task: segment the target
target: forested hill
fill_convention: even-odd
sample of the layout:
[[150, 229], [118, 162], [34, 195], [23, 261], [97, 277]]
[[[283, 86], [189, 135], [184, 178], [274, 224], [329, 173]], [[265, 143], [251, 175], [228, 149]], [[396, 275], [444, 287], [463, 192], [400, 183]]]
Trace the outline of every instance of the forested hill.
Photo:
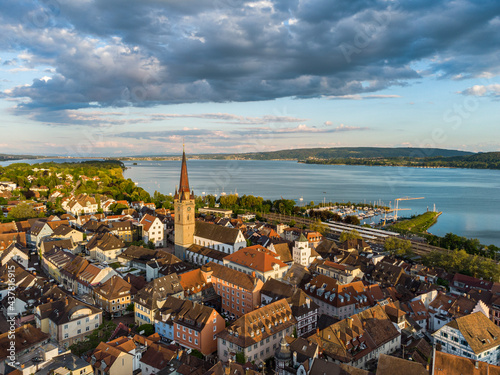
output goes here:
[[319, 159], [308, 159], [301, 161], [310, 164], [334, 164], [380, 166], [393, 166], [416, 167], [439, 168], [441, 167], [454, 168], [489, 169], [500, 169], [500, 152], [491, 152], [460, 156], [451, 156], [447, 157], [443, 156], [421, 157], [391, 157], [369, 158], [341, 158]]
[[321, 148], [299, 149], [285, 150], [269, 152], [236, 154], [237, 157], [259, 160], [288, 159], [302, 160], [309, 159], [324, 159], [347, 158], [381, 158], [404, 157], [447, 157], [471, 155], [474, 153], [455, 150], [428, 148], [390, 148], [368, 147], [342, 147], [338, 148]]
[[[296, 160], [319, 159], [343, 159], [352, 158], [356, 159], [373, 158], [383, 158], [406, 157], [416, 158], [429, 157], [448, 157], [474, 155], [474, 153], [462, 151], [431, 148], [392, 148], [370, 147], [341, 147], [337, 148], [316, 148], [294, 149], [275, 151], [250, 153], [228, 154], [198, 154], [190, 153], [189, 159], [227, 159], [260, 160]], [[151, 155], [149, 156], [133, 156], [125, 158], [121, 158], [121, 160], [146, 159], [179, 159], [181, 156], [169, 155]]]

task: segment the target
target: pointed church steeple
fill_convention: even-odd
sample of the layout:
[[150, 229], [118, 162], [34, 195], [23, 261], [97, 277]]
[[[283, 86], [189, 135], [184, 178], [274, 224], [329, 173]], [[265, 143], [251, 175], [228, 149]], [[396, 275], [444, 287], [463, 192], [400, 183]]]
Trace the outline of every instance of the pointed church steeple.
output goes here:
[[184, 144], [183, 147], [183, 152], [181, 168], [181, 172], [179, 186], [174, 198], [182, 200], [189, 199], [190, 199], [192, 194], [191, 193], [189, 186], [187, 167], [187, 161], [185, 152], [184, 148]]

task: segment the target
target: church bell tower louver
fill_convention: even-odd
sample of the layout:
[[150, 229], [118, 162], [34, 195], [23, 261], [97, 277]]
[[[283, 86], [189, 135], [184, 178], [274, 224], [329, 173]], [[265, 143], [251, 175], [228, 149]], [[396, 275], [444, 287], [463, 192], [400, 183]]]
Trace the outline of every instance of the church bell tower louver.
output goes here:
[[179, 258], [183, 260], [185, 259], [185, 251], [194, 243], [195, 219], [195, 201], [194, 192], [190, 191], [188, 177], [186, 158], [185, 152], [183, 146], [183, 151], [180, 180], [178, 190], [176, 189], [174, 197], [175, 225], [174, 229], [175, 233], [174, 240], [175, 245], [174, 254]]

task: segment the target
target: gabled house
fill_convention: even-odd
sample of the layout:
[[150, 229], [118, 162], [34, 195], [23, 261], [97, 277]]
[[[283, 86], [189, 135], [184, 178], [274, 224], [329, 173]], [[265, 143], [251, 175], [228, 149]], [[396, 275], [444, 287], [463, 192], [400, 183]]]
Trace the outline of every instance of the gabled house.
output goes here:
[[323, 275], [318, 275], [305, 284], [304, 289], [305, 293], [311, 297], [319, 306], [319, 315], [324, 314], [342, 319], [346, 318], [350, 316], [373, 306], [379, 301], [384, 300], [384, 296], [380, 288], [377, 284], [369, 285], [365, 285], [360, 281], [347, 284], [338, 284], [336, 280]]
[[253, 274], [264, 282], [270, 278], [281, 279], [287, 271], [289, 267], [288, 265], [280, 260], [278, 255], [260, 245], [256, 245], [244, 248], [243, 248], [234, 253], [229, 255], [224, 258], [223, 262], [225, 266], [249, 274]]
[[241, 316], [253, 310], [260, 305], [260, 291], [263, 285], [262, 281], [254, 275], [250, 275], [215, 263], [208, 263], [200, 269], [205, 279], [212, 284], [215, 291], [221, 298], [221, 310], [237, 317]]
[[108, 232], [100, 232], [95, 234], [87, 244], [87, 249], [91, 257], [102, 262], [104, 261], [109, 262], [113, 262], [117, 261], [117, 257], [125, 250], [126, 246], [124, 242], [120, 239], [114, 235]]
[[129, 353], [117, 346], [110, 345], [109, 343], [101, 342], [92, 352], [89, 357], [88, 360], [92, 367], [95, 375], [101, 374], [112, 375], [132, 375], [134, 370], [133, 363], [134, 358], [132, 354]]
[[64, 298], [36, 306], [35, 315], [36, 326], [44, 332], [49, 334], [51, 339], [58, 342], [62, 347], [67, 348], [77, 341], [81, 341], [102, 323], [102, 311], [90, 305], [84, 303], [69, 296], [64, 297]]
[[159, 334], [167, 340], [173, 340], [177, 343], [186, 348], [198, 350], [205, 355], [209, 355], [217, 350], [217, 342], [216, 335], [225, 328], [225, 321], [215, 309], [209, 307], [192, 301], [179, 299], [174, 297], [168, 297], [161, 309], [157, 312], [155, 322]]
[[177, 274], [171, 274], [166, 276], [155, 279], [150, 282], [142, 289], [137, 293], [134, 299], [134, 305], [135, 321], [137, 325], [148, 324], [154, 324], [155, 316], [157, 312], [164, 304], [168, 297], [173, 296], [171, 297], [183, 298], [184, 292]]
[[499, 365], [500, 335], [500, 327], [496, 326], [483, 312], [476, 312], [471, 314], [461, 317], [448, 323], [432, 334], [435, 345], [439, 344], [443, 352], [457, 355], [478, 361], [486, 362], [495, 365]]
[[0, 254], [0, 265], [5, 265], [11, 259], [15, 261], [25, 269], [29, 269], [29, 249], [21, 244], [17, 243], [13, 243]]
[[264, 360], [274, 355], [275, 351], [283, 335], [291, 335], [296, 324], [296, 320], [293, 316], [291, 308], [287, 301], [283, 299], [249, 312], [238, 319], [217, 335], [217, 350], [218, 358], [222, 361], [234, 360], [237, 354], [242, 353], [245, 358], [245, 362], [250, 361]]
[[140, 223], [142, 226], [142, 234], [144, 242], [148, 243], [150, 240], [156, 247], [160, 247], [164, 246], [164, 233], [163, 224], [159, 218], [146, 213], [141, 219]]
[[127, 308], [132, 302], [132, 298], [136, 292], [132, 286], [116, 274], [93, 289], [96, 305], [105, 311], [111, 313], [113, 317], [121, 316], [126, 314]]
[[401, 334], [379, 304], [373, 307], [351, 316], [320, 331], [309, 339], [317, 341], [322, 349], [324, 358], [331, 362], [348, 365], [363, 369], [371, 362], [375, 362], [380, 354], [391, 354], [401, 348]]

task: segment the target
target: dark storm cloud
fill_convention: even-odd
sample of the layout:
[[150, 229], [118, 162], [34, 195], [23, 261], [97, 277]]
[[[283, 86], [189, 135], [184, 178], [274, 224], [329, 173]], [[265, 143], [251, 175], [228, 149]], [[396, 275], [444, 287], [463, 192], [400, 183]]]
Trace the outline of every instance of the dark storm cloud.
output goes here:
[[[91, 107], [153, 106], [158, 104], [268, 100], [283, 97], [349, 96], [376, 92], [390, 86], [410, 84], [424, 74], [436, 74], [441, 78], [457, 79], [475, 77], [485, 73], [498, 74], [500, 34], [500, 2], [494, 0], [476, 1], [401, 1], [367, 0], [337, 1], [327, 0], [287, 1], [283, 0], [247, 2], [228, 0], [159, 1], [90, 0], [84, 1], [48, 0], [37, 2], [20, 1], [0, 4], [0, 49], [23, 51], [25, 65], [30, 66], [50, 66], [55, 68], [50, 80], [40, 78], [29, 85], [9, 88], [2, 96], [23, 99], [18, 109], [38, 112], [38, 120], [50, 119], [50, 110]], [[412, 64], [424, 60], [428, 61], [426, 72], [414, 71]]]

